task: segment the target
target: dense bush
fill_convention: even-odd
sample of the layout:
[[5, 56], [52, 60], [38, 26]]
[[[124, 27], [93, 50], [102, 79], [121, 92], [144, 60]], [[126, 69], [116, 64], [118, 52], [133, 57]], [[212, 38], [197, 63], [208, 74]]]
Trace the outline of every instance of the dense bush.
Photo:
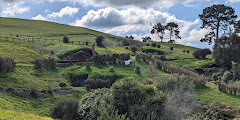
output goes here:
[[237, 112], [233, 106], [229, 105], [227, 105], [217, 102], [210, 103], [206, 102], [201, 102], [200, 106], [199, 104], [199, 109], [198, 113], [194, 115], [190, 118], [188, 119], [193, 120], [221, 120], [219, 119], [223, 120], [226, 120], [233, 119], [237, 117]]
[[185, 75], [189, 77], [189, 78], [193, 80], [195, 85], [200, 86], [205, 84], [206, 80], [203, 76], [198, 75], [198, 74], [191, 71], [185, 68], [178, 67], [171, 65], [166, 62], [159, 60], [154, 60], [154, 63], [157, 68], [162, 69], [162, 70], [170, 73], [173, 74], [173, 73], [181, 75]]
[[147, 42], [146, 46], [150, 46], [149, 42], [148, 44]]
[[69, 43], [69, 38], [66, 36], [64, 36], [63, 39], [63, 43]]
[[170, 47], [170, 50], [173, 50], [173, 47]]
[[190, 52], [190, 50], [185, 51], [189, 54]]
[[219, 91], [221, 91], [225, 93], [228, 93], [236, 95], [240, 95], [240, 83], [238, 80], [237, 82], [233, 81], [229, 81], [229, 83], [221, 82], [223, 81], [218, 81], [217, 83]]
[[136, 54], [136, 59], [137, 61], [142, 60], [146, 62], [147, 60], [148, 62], [152, 60], [152, 55], [141, 53], [140, 54]]
[[225, 71], [221, 79], [222, 80], [226, 83], [229, 81], [233, 80], [233, 75], [230, 71], [226, 70], [228, 71]]
[[0, 58], [0, 72], [5, 72], [3, 73], [9, 72], [14, 69], [15, 69], [16, 65], [16, 64], [13, 59], [6, 57], [7, 58], [1, 57]]
[[89, 41], [86, 41], [85, 44], [88, 45], [89, 45]]
[[161, 48], [161, 45], [159, 44], [158, 43], [157, 48]]
[[209, 49], [198, 49], [193, 52], [193, 56], [196, 58], [204, 58], [209, 54], [211, 54], [211, 50]]
[[152, 47], [156, 47], [157, 45], [157, 43], [152, 43], [151, 45]]
[[91, 88], [92, 89], [104, 88], [104, 87], [108, 88], [112, 86], [111, 85], [110, 80], [93, 79], [89, 78], [88, 78], [85, 82], [85, 84], [89, 85]]
[[68, 120], [73, 120], [78, 116], [77, 112], [79, 107], [79, 101], [80, 100], [71, 98], [69, 99], [63, 99], [58, 101], [52, 106], [50, 112], [51, 110], [51, 117], [55, 119]]
[[130, 40], [125, 40], [121, 43], [125, 46], [133, 46], [134, 45], [138, 47], [142, 47], [144, 44], [141, 42], [136, 40], [132, 40], [128, 39]]
[[96, 39], [97, 46], [104, 47], [106, 46], [104, 46], [104, 42], [105, 38], [102, 36], [98, 36]]
[[156, 119], [160, 119], [161, 116], [164, 110], [164, 105], [166, 98], [166, 97], [162, 92], [158, 93], [156, 91], [154, 86], [150, 85], [143, 85], [139, 83], [140, 82], [132, 78], [125, 78], [116, 82], [112, 87], [112, 93], [113, 97], [112, 104], [118, 109], [120, 114], [124, 114], [127, 113], [127, 114], [131, 119], [135, 120]]
[[134, 45], [132, 46], [130, 46], [130, 50], [134, 52], [134, 53], [140, 49], [136, 46]]
[[36, 68], [39, 69], [43, 68], [46, 69], [56, 69], [56, 60], [55, 62], [54, 58], [49, 57], [49, 58], [41, 60], [40, 59], [36, 59], [33, 63], [34, 63]]

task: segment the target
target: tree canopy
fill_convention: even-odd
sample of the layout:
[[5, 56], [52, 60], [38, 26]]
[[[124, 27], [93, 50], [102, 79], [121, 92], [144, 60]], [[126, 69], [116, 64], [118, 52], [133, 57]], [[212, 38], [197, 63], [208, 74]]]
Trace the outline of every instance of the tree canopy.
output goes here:
[[214, 47], [213, 56], [217, 64], [227, 67], [231, 68], [232, 62], [233, 60], [236, 63], [240, 63], [240, 55], [239, 57], [240, 51], [239, 52], [240, 46], [240, 37], [238, 35], [234, 34], [229, 37], [222, 37], [217, 41], [215, 43]]
[[169, 22], [168, 24], [167, 22], [166, 29], [169, 30], [170, 34], [170, 40], [171, 42], [171, 38], [173, 35], [177, 38], [181, 39], [180, 35], [179, 37], [179, 33], [180, 33], [178, 24], [173, 22]]
[[219, 30], [223, 30], [225, 31], [228, 29], [229, 25], [234, 25], [235, 21], [235, 20], [237, 17], [237, 15], [235, 15], [235, 11], [232, 7], [223, 5], [224, 4], [217, 4], [219, 5], [214, 5], [210, 7], [203, 9], [203, 13], [201, 14], [199, 14], [199, 16], [203, 23], [202, 24], [201, 28], [210, 28], [211, 30], [208, 34], [204, 35], [206, 36], [199, 41], [204, 42], [208, 42], [210, 45], [212, 42], [212, 40], [218, 40], [219, 34]]
[[158, 36], [161, 40], [161, 43], [163, 41], [163, 37], [165, 33], [165, 26], [163, 25], [159, 22], [159, 24], [158, 22], [155, 26], [154, 24], [152, 31], [151, 29], [151, 34], [157, 34]]

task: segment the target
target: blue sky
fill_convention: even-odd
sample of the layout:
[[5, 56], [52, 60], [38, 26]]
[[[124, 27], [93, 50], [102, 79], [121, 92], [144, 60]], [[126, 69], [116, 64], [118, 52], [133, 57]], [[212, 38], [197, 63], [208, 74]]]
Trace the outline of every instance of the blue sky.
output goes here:
[[[198, 14], [201, 14], [202, 10], [206, 7], [208, 7], [214, 4], [224, 4], [230, 6], [234, 8], [239, 20], [240, 14], [240, 0], [0, 0], [1, 12], [1, 17], [7, 17], [29, 19], [50, 21], [69, 25], [85, 27], [96, 30], [120, 36], [134, 35], [135, 39], [141, 40], [142, 37], [146, 36], [150, 36], [154, 40], [159, 40], [156, 35], [151, 35], [150, 31], [153, 25], [154, 25], [158, 22], [165, 24], [169, 22], [175, 22], [179, 24], [180, 28], [180, 34], [183, 39], [176, 39], [176, 42], [180, 44], [202, 48], [212, 48], [212, 45], [208, 45], [208, 43], [202, 43], [198, 41], [209, 31], [205, 29], [200, 29], [202, 21], [199, 19]], [[167, 31], [166, 33], [164, 41], [168, 41], [169, 36]]]

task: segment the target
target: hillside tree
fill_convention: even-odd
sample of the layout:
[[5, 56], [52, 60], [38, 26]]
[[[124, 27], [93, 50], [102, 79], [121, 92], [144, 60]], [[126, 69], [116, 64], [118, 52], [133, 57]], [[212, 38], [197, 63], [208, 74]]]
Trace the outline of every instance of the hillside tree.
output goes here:
[[226, 67], [231, 68], [232, 64], [232, 60], [233, 61], [236, 63], [240, 63], [240, 55], [239, 57], [240, 51], [239, 52], [240, 46], [240, 37], [238, 35], [234, 34], [229, 37], [223, 36], [225, 37], [222, 37], [218, 40], [215, 43], [213, 50], [213, 58], [215, 59], [216, 63], [222, 66]]
[[170, 42], [172, 40], [171, 37], [174, 36], [177, 38], [181, 39], [180, 35], [179, 37], [179, 33], [180, 33], [178, 24], [173, 22], [169, 22], [169, 24], [168, 22], [165, 28], [168, 30], [169, 30], [170, 34]]
[[147, 36], [142, 38], [143, 42], [147, 42], [151, 41], [151, 37]]
[[217, 4], [219, 5], [214, 5], [210, 7], [203, 9], [203, 13], [198, 15], [202, 21], [202, 25], [201, 28], [210, 28], [211, 30], [210, 32], [205, 35], [206, 36], [199, 41], [204, 42], [208, 42], [210, 45], [212, 42], [212, 40], [217, 41], [219, 37], [219, 30], [223, 30], [225, 31], [228, 29], [229, 25], [234, 25], [235, 21], [235, 20], [237, 17], [237, 15], [235, 15], [235, 11], [232, 7], [223, 5], [224, 4]]
[[153, 27], [151, 31], [151, 34], [157, 34], [158, 36], [161, 40], [162, 43], [163, 41], [163, 37], [165, 33], [165, 26], [163, 25], [159, 22], [160, 23], [158, 23], [155, 25]]

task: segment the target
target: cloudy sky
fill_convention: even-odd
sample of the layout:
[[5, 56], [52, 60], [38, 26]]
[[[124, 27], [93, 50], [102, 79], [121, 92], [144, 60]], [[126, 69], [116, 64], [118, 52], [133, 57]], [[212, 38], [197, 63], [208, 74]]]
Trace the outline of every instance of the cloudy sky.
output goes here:
[[[170, 22], [176, 22], [180, 27], [180, 34], [182, 38], [181, 40], [177, 39], [176, 42], [180, 44], [202, 48], [210, 48], [213, 46], [206, 43], [199, 42], [200, 38], [203, 37], [208, 30], [200, 29], [202, 21], [199, 19], [198, 14], [201, 14], [203, 9], [210, 6], [214, 4], [224, 4], [230, 6], [234, 8], [239, 20], [240, 14], [240, 0], [0, 0], [1, 11], [0, 12], [1, 17], [7, 17], [29, 19], [50, 21], [69, 25], [85, 27], [96, 30], [120, 36], [133, 35], [137, 39], [141, 40], [142, 36], [150, 36], [154, 40], [159, 40], [156, 35], [151, 35], [150, 33], [152, 26], [159, 22], [163, 24]], [[167, 32], [164, 41], [168, 41], [169, 37]]]

